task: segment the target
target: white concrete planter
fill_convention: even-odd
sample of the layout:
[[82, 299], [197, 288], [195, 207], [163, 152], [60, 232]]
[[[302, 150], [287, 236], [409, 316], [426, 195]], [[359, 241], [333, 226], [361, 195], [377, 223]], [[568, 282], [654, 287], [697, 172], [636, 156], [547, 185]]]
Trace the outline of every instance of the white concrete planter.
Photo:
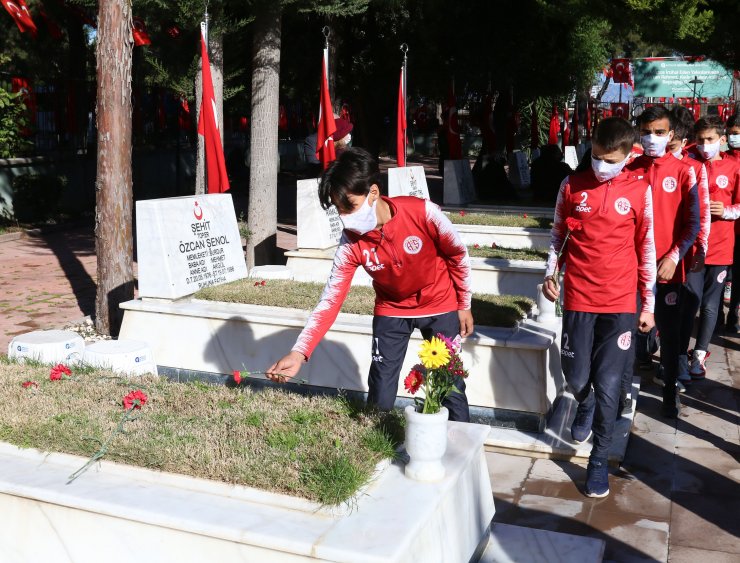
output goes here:
[[443, 462], [447, 476], [437, 484], [418, 483], [403, 476], [403, 463], [388, 464], [368, 487], [350, 503], [351, 510], [330, 511], [305, 500], [245, 487], [105, 462], [67, 486], [67, 476], [86, 462], [83, 458], [62, 454], [48, 454], [0, 443], [0, 540], [3, 561], [98, 563], [130, 563], [228, 561], [291, 562], [296, 561], [329, 561], [353, 563], [408, 562], [467, 562], [484, 550], [494, 507], [483, 443], [490, 429], [479, 425], [448, 423], [449, 446]]
[[[532, 261], [471, 258], [472, 291], [480, 293], [523, 295], [536, 300], [537, 294], [537, 285], [541, 283], [544, 277], [546, 266], [545, 261]], [[284, 252], [287, 259], [287, 267], [291, 269], [295, 280], [325, 283], [330, 273], [336, 248], [323, 250], [303, 249]], [[352, 284], [370, 286], [372, 282], [371, 277], [361, 268], [357, 269]]]
[[[148, 343], [160, 367], [215, 374], [231, 374], [234, 369], [264, 370], [290, 350], [307, 319], [309, 312], [292, 309], [192, 300], [175, 301], [155, 300], [131, 300], [120, 305], [125, 311], [120, 337], [142, 340]], [[563, 391], [563, 383], [554, 331], [530, 321], [524, 321], [515, 329], [480, 327], [463, 342], [462, 358], [471, 375], [467, 380], [467, 395], [471, 406], [487, 409], [504, 409], [535, 417], [540, 430], [556, 399]], [[372, 316], [341, 314], [298, 376], [312, 386], [365, 392], [371, 359]], [[416, 331], [409, 346], [399, 382], [398, 396], [411, 397], [403, 388], [403, 375], [419, 361], [416, 352], [422, 337]]]
[[509, 248], [529, 248], [541, 250], [548, 250], [550, 242], [550, 231], [546, 229], [498, 226], [454, 224], [456, 229], [467, 246], [478, 244], [484, 247], [490, 247], [494, 242], [497, 246]]

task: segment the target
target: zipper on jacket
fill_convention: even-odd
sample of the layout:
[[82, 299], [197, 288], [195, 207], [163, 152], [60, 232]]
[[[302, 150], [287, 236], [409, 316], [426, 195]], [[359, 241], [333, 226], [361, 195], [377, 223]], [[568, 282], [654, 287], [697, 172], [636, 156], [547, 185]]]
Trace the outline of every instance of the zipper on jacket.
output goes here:
[[380, 231], [381, 239], [381, 245], [384, 239], [388, 242], [387, 246], [390, 250], [392, 256], [393, 264], [397, 266], [397, 267], [401, 267], [403, 265], [399, 259], [394, 246], [391, 239], [385, 234], [382, 227]]
[[612, 180], [607, 181], [607, 187], [603, 202], [599, 211], [599, 215], [606, 216], [610, 199], [610, 195]]

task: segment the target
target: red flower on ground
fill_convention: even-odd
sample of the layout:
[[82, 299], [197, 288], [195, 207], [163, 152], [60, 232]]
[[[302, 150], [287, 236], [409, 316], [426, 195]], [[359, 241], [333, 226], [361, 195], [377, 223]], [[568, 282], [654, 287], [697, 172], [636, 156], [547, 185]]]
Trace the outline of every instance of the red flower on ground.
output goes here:
[[527, 217], [528, 219], [528, 215], [525, 213], [521, 216], [526, 219]]
[[242, 379], [241, 374], [239, 370], [234, 370], [233, 373], [233, 378], [236, 385], [240, 385]]
[[34, 388], [38, 388], [38, 383], [29, 380], [22, 383], [22, 387], [25, 388], [29, 388], [33, 387]]
[[567, 229], [572, 232], [580, 231], [583, 226], [581, 221], [572, 217], [566, 217], [566, 223]]
[[491, 248], [495, 249], [496, 247], [497, 249], [497, 245], [494, 241], [491, 245]]
[[266, 285], [266, 281], [264, 280], [262, 280], [260, 284], [261, 286], [265, 286]]
[[54, 381], [63, 379], [68, 378], [72, 373], [70, 368], [65, 365], [60, 363], [55, 366], [51, 368], [50, 375], [50, 380]]
[[147, 402], [148, 398], [144, 392], [140, 390], [136, 390], [131, 392], [123, 398], [123, 405], [126, 410], [135, 409], [139, 409]]
[[475, 245], [474, 243], [474, 247], [475, 249], [479, 249], [480, 247], [480, 245], [476, 243]]
[[465, 216], [466, 214], [466, 212], [464, 211], [460, 211], [459, 214], [461, 216]]
[[260, 282], [258, 281], [257, 280], [254, 284], [255, 287], [259, 287], [260, 286]]
[[424, 376], [422, 372], [414, 367], [410, 372], [404, 381], [404, 385], [406, 390], [413, 394], [417, 392], [423, 383], [424, 381]]

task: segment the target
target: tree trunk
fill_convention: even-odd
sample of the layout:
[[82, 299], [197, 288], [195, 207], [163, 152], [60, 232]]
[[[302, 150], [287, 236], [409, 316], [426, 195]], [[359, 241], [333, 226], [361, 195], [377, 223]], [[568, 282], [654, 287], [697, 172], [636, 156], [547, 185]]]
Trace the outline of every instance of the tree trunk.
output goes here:
[[134, 297], [132, 218], [131, 135], [131, 107], [132, 23], [130, 0], [109, 0], [100, 4], [98, 22], [96, 55], [97, 63], [97, 140], [96, 216], [95, 223], [97, 266], [96, 328], [102, 334], [118, 335], [123, 315], [118, 304]]
[[[217, 120], [223, 148], [223, 36], [209, 36], [209, 55], [212, 79], [217, 107]], [[195, 194], [201, 194], [206, 193], [205, 176], [205, 162], [203, 137], [198, 134], [196, 170], [196, 185]], [[199, 117], [202, 98], [202, 59], [199, 64], [195, 82], [196, 90], [196, 116]]]
[[268, 2], [256, 17], [254, 26], [252, 61], [251, 146], [248, 223], [252, 234], [247, 242], [247, 267], [274, 263], [276, 257], [278, 144], [279, 94], [279, 81], [281, 38], [281, 11], [279, 2]]

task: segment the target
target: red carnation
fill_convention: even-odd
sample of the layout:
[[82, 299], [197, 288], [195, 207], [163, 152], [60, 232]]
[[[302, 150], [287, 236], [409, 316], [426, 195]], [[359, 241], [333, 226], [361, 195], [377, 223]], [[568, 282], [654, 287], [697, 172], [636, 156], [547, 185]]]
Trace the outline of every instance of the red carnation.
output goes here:
[[476, 243], [475, 245], [474, 243], [474, 247], [475, 249], [479, 249], [480, 247], [480, 245]]
[[38, 388], [38, 383], [29, 380], [22, 383], [22, 387], [25, 388], [32, 388], [30, 387]]
[[50, 380], [55, 381], [69, 378], [72, 372], [71, 372], [70, 368], [65, 365], [60, 363], [55, 366], [51, 368], [50, 375]]
[[259, 287], [260, 286], [260, 282], [258, 281], [257, 280], [254, 284], [255, 287]]
[[521, 216], [526, 219], [527, 217], [528, 219], [528, 215], [525, 213]]
[[123, 405], [126, 410], [139, 409], [147, 402], [148, 398], [144, 392], [140, 390], [136, 390], [131, 392], [123, 398]]
[[424, 381], [424, 375], [420, 370], [416, 369], [412, 369], [404, 381], [404, 385], [406, 390], [413, 394], [417, 392], [423, 383]]
[[491, 245], [492, 250], [493, 249], [497, 248], [497, 245], [494, 241]]
[[262, 280], [260, 284], [261, 286], [265, 286], [266, 285], [266, 281], [264, 280]]
[[580, 231], [583, 226], [581, 221], [572, 217], [566, 217], [566, 226], [569, 231], [573, 232]]
[[234, 370], [233, 373], [233, 378], [236, 385], [240, 385], [242, 379], [241, 374], [239, 370]]
[[465, 216], [466, 214], [466, 212], [464, 211], [460, 211], [459, 214], [461, 216]]

